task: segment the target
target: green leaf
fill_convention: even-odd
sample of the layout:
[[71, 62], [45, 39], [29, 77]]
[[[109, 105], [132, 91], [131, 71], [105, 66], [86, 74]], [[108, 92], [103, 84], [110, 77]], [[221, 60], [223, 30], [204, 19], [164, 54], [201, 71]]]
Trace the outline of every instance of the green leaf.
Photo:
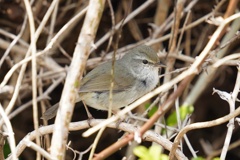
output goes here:
[[[191, 105], [183, 105], [182, 107], [181, 105], [179, 109], [180, 113], [180, 119], [183, 120], [185, 119], [187, 115], [192, 113], [194, 111], [194, 107]], [[175, 111], [171, 114], [170, 114], [166, 121], [168, 126], [175, 126], [177, 124], [177, 120], [176, 111]]]
[[195, 158], [191, 158], [191, 160], [205, 160], [205, 158], [201, 157], [197, 157]]
[[[148, 117], [151, 117], [158, 109], [158, 107], [157, 106], [153, 106], [152, 108], [148, 113]], [[145, 109], [148, 109], [150, 106], [150, 104], [146, 104], [145, 107]]]
[[4, 157], [8, 157], [8, 156], [11, 152], [11, 150], [9, 144], [6, 142], [3, 149], [4, 151]]
[[144, 146], [138, 146], [133, 149], [133, 153], [141, 159], [139, 160], [151, 160], [150, 157], [149, 152], [148, 154], [148, 149]]
[[133, 153], [141, 159], [138, 160], [169, 160], [169, 159], [168, 155], [162, 154], [161, 153], [161, 147], [158, 145], [154, 145], [148, 148], [150, 149], [148, 149], [144, 146], [138, 146], [134, 148]]
[[151, 160], [160, 160], [161, 151], [161, 147], [157, 145], [154, 145], [149, 148], [149, 153], [151, 156]]

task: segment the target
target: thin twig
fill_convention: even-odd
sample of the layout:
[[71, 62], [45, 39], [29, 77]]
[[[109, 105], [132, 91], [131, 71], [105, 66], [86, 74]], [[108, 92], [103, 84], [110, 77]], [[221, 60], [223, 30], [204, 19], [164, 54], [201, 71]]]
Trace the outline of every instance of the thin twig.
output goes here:
[[[127, 23], [136, 16], [140, 13], [155, 1], [156, 0], [149, 0], [147, 1], [143, 4], [128, 15], [124, 21], [123, 24], [124, 26]], [[95, 46], [98, 47], [102, 44], [110, 37], [112, 33], [111, 32], [113, 31], [109, 31], [109, 32], [105, 34], [102, 38], [95, 43]], [[114, 31], [115, 30], [116, 31], [121, 27], [122, 23], [123, 22], [119, 22], [115, 27]], [[93, 52], [93, 50], [90, 51]]]
[[238, 107], [233, 113], [211, 121], [203, 122], [194, 123], [187, 126], [182, 129], [177, 136], [174, 141], [174, 145], [171, 151], [173, 153], [175, 149], [176, 149], [179, 142], [179, 138], [180, 140], [183, 136], [183, 135], [192, 130], [200, 129], [203, 128], [207, 128], [219, 125], [224, 123], [228, 121], [232, 118], [236, 117], [236, 116], [240, 115], [240, 107]]
[[[49, 53], [52, 48], [56, 45], [56, 43], [58, 40], [68, 28], [73, 23], [81, 17], [86, 13], [87, 7], [86, 7], [74, 17], [66, 24], [62, 27], [60, 31], [53, 37], [47, 46], [44, 50], [39, 52], [35, 55], [36, 57]], [[28, 62], [32, 60], [32, 56], [30, 56], [27, 54], [26, 55], [25, 59], [14, 65], [8, 72], [5, 76], [3, 81], [1, 82], [0, 87], [0, 88], [7, 84], [7, 83], [14, 72], [17, 68]], [[26, 50], [22, 52], [24, 53], [28, 53]], [[21, 71], [20, 72], [21, 74]]]
[[[21, 37], [23, 33], [27, 23], [25, 22], [27, 22], [27, 18], [25, 18], [20, 31], [18, 35], [19, 36], [15, 36], [14, 39], [9, 46], [3, 55], [0, 61], [0, 69], [5, 59], [8, 55], [13, 47], [18, 41], [21, 42], [22, 42], [20, 38]], [[26, 46], [28, 46], [27, 43]], [[24, 44], [27, 42], [23, 43]], [[1, 28], [0, 30], [1, 32]]]
[[[204, 90], [213, 78], [215, 76], [217, 69], [215, 63], [214, 66], [210, 66], [206, 68], [207, 72], [207, 74], [203, 72], [203, 73], [200, 74], [198, 79], [197, 81], [191, 90], [184, 102], [184, 104], [194, 104], [197, 99], [199, 96]], [[231, 26], [231, 30], [225, 35], [223, 40], [222, 41], [220, 46], [221, 46], [227, 42], [235, 35], [236, 31], [238, 31], [240, 27], [239, 25], [240, 21], [240, 19], [235, 19]], [[216, 56], [220, 58], [224, 57], [224, 55], [228, 53], [228, 47], [226, 47], [224, 48], [216, 53], [217, 52], [213, 52], [218, 55]], [[225, 58], [219, 62], [224, 61]], [[238, 37], [238, 36], [239, 35], [235, 36]]]
[[[39, 126], [38, 115], [37, 94], [37, 67], [36, 56], [35, 56], [37, 51], [36, 47], [37, 37], [35, 40], [35, 27], [33, 15], [32, 10], [30, 4], [31, 3], [27, 0], [24, 0], [24, 2], [26, 9], [29, 22], [31, 39], [31, 43], [30, 48], [32, 56], [33, 57], [31, 62], [32, 66], [32, 93], [33, 115], [34, 129], [37, 130], [38, 130]], [[37, 145], [40, 145], [40, 137], [37, 135], [36, 139]], [[39, 152], [37, 152], [37, 156], [36, 159], [39, 160], [40, 160], [41, 157]]]
[[23, 140], [23, 144], [24, 142], [26, 146], [33, 149], [34, 150], [38, 153], [40, 154], [47, 159], [49, 159], [54, 160], [48, 152], [43, 149], [38, 145], [29, 140], [30, 139], [24, 138]]
[[[113, 55], [112, 60], [111, 77], [110, 84], [109, 99], [108, 114], [108, 118], [111, 117], [112, 113], [112, 109], [113, 93], [112, 95], [114, 84], [114, 70], [115, 58], [116, 52], [114, 52], [114, 57]], [[112, 28], [111, 33], [112, 33], [109, 39], [108, 45], [107, 47], [107, 51], [109, 50], [113, 39], [115, 23], [115, 20], [113, 8], [110, 0], [107, 0], [110, 10], [111, 16]], [[90, 154], [88, 159], [92, 159], [98, 143], [105, 129], [105, 127], [104, 127], [100, 129], [95, 138], [91, 149]], [[116, 42], [116, 45], [118, 45], [118, 42]]]
[[0, 105], [0, 114], [2, 119], [6, 126], [6, 130], [4, 131], [6, 131], [9, 138], [9, 143], [11, 151], [13, 156], [12, 155], [13, 160], [17, 160], [16, 144], [13, 130], [10, 120], [8, 118], [6, 113], [5, 113], [3, 108], [1, 104]]
[[[236, 81], [234, 89], [231, 95], [229, 100], [228, 101], [230, 109], [230, 113], [228, 114], [232, 114], [235, 110], [235, 105], [239, 91], [240, 87], [240, 63], [238, 66], [238, 72]], [[223, 146], [221, 154], [220, 159], [226, 159], [227, 152], [230, 144], [231, 138], [233, 133], [234, 125], [234, 118], [233, 118], [229, 120], [228, 128], [224, 144], [224, 146]]]

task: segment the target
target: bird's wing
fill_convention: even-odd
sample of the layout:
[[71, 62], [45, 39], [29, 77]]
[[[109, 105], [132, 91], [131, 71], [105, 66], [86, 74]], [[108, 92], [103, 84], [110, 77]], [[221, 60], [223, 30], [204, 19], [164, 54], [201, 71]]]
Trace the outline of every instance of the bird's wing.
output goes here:
[[[110, 86], [112, 77], [111, 74], [107, 73], [109, 74], [104, 73], [106, 74], [97, 75], [96, 77], [89, 79], [88, 78], [84, 81], [83, 82], [80, 88], [79, 92], [99, 92], [108, 91], [110, 90]], [[119, 92], [127, 89], [131, 87], [132, 85], [132, 83], [126, 82], [129, 80], [124, 80], [124, 79], [120, 77], [116, 78], [115, 76], [114, 80], [114, 84], [113, 91], [115, 92]]]
[[[107, 62], [107, 63], [102, 64], [98, 67], [97, 67], [90, 72], [82, 79], [80, 88], [79, 92], [98, 92], [109, 91], [110, 89], [111, 82], [112, 78], [111, 72], [112, 64], [111, 62]], [[115, 67], [114, 70], [115, 71], [114, 78], [114, 83], [113, 92], [119, 92], [125, 90], [126, 90], [133, 86], [135, 81], [133, 77], [134, 76], [128, 75], [125, 71], [123, 75], [123, 69], [126, 67], [125, 64], [119, 63], [119, 61], [116, 61]]]

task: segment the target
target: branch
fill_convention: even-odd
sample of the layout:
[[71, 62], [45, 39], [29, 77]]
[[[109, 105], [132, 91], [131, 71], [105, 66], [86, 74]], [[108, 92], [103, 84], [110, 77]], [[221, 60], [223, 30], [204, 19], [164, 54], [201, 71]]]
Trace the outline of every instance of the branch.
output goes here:
[[[152, 131], [148, 131], [143, 136], [145, 141], [149, 141], [158, 143], [159, 144], [169, 151], [171, 150], [172, 146], [173, 143], [169, 140]], [[26, 135], [19, 143], [16, 148], [16, 152], [17, 157], [19, 157], [21, 153], [25, 150], [27, 146], [25, 142], [27, 142], [24, 140], [33, 141], [34, 141], [36, 137], [36, 131], [34, 130]], [[108, 125], [107, 127], [112, 128], [118, 129], [127, 132], [132, 132], [137, 131], [137, 129], [141, 126], [132, 125], [134, 124], [124, 123], [120, 123], [120, 125], [117, 121], [117, 123], [113, 123]], [[69, 126], [69, 131], [76, 131], [83, 130], [89, 127], [89, 122], [88, 120], [84, 120], [84, 121], [75, 122], [71, 122]], [[40, 128], [39, 129], [39, 135], [42, 136], [53, 133], [54, 125], [47, 125], [49, 126], [44, 126]], [[90, 121], [90, 125], [93, 126], [94, 126], [104, 121], [105, 120], [93, 119]], [[179, 150], [176, 151], [176, 156], [178, 157], [185, 158], [184, 154]], [[12, 155], [8, 157], [7, 160], [10, 160], [12, 157]]]
[[68, 130], [74, 107], [75, 102], [77, 97], [79, 85], [80, 85], [79, 81], [82, 77], [82, 75], [86, 65], [86, 62], [90, 53], [90, 50], [95, 38], [97, 30], [102, 14], [104, 8], [105, 0], [100, 0], [98, 1], [94, 0], [90, 0], [88, 9], [83, 26], [73, 55], [73, 60], [71, 63], [66, 80], [59, 105], [60, 105], [56, 118], [55, 123], [52, 141], [51, 148], [51, 155], [54, 159], [58, 159], [60, 160], [65, 159], [65, 151], [68, 135]]

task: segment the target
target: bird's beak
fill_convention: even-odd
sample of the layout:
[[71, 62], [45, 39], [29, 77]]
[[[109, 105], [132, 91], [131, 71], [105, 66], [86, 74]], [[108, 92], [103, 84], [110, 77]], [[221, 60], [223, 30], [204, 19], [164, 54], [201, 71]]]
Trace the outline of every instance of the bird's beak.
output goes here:
[[158, 62], [154, 64], [155, 67], [162, 68], [166, 68], [166, 65], [162, 64], [164, 63]]

